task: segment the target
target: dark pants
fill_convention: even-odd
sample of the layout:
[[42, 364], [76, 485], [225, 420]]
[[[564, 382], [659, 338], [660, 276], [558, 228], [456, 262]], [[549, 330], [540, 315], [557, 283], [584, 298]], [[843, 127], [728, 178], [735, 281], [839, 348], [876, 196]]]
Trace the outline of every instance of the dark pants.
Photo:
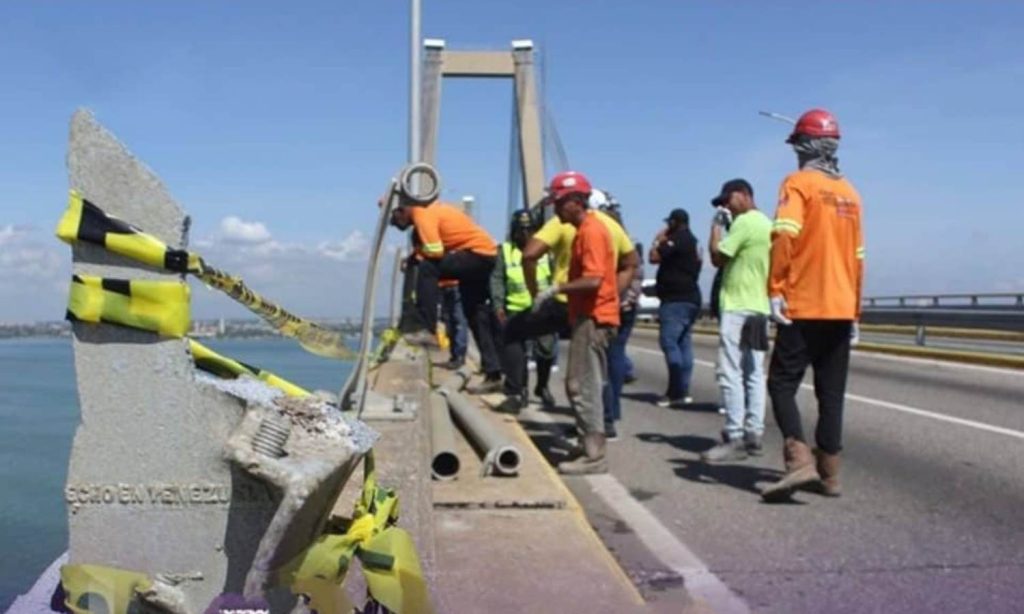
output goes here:
[[621, 394], [628, 370], [626, 347], [635, 323], [636, 313], [635, 308], [630, 310], [620, 311], [620, 324], [616, 336], [611, 339], [607, 352], [608, 370], [608, 380], [604, 392], [604, 418], [606, 423], [612, 423], [621, 419]]
[[700, 309], [697, 304], [682, 302], [670, 302], [662, 301], [659, 306], [659, 343], [665, 357], [668, 374], [668, 383], [666, 395], [670, 400], [679, 400], [689, 396], [694, 360], [692, 345], [692, 328]]
[[458, 362], [464, 361], [466, 355], [468, 343], [468, 322], [462, 306], [462, 302], [458, 286], [442, 288], [442, 317], [446, 327], [447, 335], [450, 341], [450, 360]]
[[510, 315], [506, 322], [502, 347], [502, 366], [505, 371], [505, 388], [507, 394], [521, 394], [526, 388], [526, 342], [532, 339], [538, 341], [537, 364], [537, 388], [547, 388], [551, 375], [551, 368], [555, 362], [555, 351], [558, 341], [555, 336], [565, 339], [569, 337], [569, 313], [567, 304], [552, 299], [544, 302], [535, 312], [529, 309]]
[[423, 259], [418, 266], [416, 306], [421, 320], [425, 328], [432, 333], [437, 329], [439, 292], [438, 281], [442, 278], [458, 279], [463, 310], [481, 355], [481, 365], [484, 372], [491, 376], [499, 374], [501, 369], [495, 342], [496, 324], [489, 303], [489, 278], [495, 263], [495, 257], [481, 255], [466, 251], [448, 252], [439, 260]]
[[568, 337], [570, 332], [567, 307], [565, 303], [555, 300], [548, 300], [534, 312], [528, 309], [514, 314], [510, 314], [503, 330], [502, 365], [505, 376], [505, 390], [507, 394], [522, 394], [527, 385], [526, 374], [527, 365], [526, 342], [532, 339], [537, 340], [537, 388], [547, 388], [554, 359], [554, 352], [557, 339], [553, 336]]
[[[504, 382], [504, 391], [506, 395], [522, 395], [526, 398], [528, 391], [528, 363], [527, 358], [529, 341], [532, 341], [533, 353], [536, 363], [537, 389], [547, 388], [554, 361], [557, 338], [552, 333], [535, 337], [521, 338], [517, 340], [503, 338], [502, 353], [502, 369], [505, 377]], [[511, 313], [506, 323], [506, 328], [514, 317], [522, 319], [524, 312]]]
[[829, 320], [797, 320], [787, 326], [779, 326], [769, 368], [768, 387], [775, 418], [784, 437], [805, 441], [796, 396], [807, 367], [812, 365], [814, 372], [814, 387], [819, 415], [815, 434], [816, 446], [827, 454], [838, 454], [842, 448], [842, 418], [850, 349], [851, 321]]

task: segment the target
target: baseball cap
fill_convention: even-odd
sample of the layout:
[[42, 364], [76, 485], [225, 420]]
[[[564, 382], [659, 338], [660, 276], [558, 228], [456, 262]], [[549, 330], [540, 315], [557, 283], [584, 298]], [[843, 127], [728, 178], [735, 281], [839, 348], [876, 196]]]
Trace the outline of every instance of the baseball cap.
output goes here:
[[727, 181], [723, 184], [719, 195], [715, 197], [711, 200], [711, 204], [716, 207], [723, 206], [726, 204], [731, 193], [737, 191], [744, 192], [752, 196], [754, 194], [752, 186], [745, 179], [738, 178]]
[[666, 222], [675, 221], [684, 224], [689, 224], [689, 216], [686, 210], [680, 208], [676, 208], [671, 211], [668, 217], [663, 220]]

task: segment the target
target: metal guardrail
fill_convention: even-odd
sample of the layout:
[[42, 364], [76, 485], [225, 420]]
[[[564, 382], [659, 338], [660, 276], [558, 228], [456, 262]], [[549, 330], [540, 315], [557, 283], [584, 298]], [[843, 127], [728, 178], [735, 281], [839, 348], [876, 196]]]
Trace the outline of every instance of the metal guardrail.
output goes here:
[[862, 322], [869, 324], [901, 325], [918, 327], [918, 343], [923, 346], [925, 330], [927, 326], [1024, 332], [1024, 293], [972, 293], [966, 294], [887, 296], [865, 298], [863, 304]]

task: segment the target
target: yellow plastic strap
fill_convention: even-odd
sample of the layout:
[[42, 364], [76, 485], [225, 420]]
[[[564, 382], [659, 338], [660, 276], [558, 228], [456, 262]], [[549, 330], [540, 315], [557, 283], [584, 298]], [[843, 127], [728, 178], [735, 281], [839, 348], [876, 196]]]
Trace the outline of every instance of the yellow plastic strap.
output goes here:
[[75, 614], [93, 614], [100, 612], [111, 614], [126, 614], [131, 603], [137, 592], [148, 590], [153, 584], [145, 574], [109, 567], [84, 564], [82, 565], [66, 565], [61, 567], [61, 583], [65, 596], [64, 606]]
[[279, 389], [289, 396], [306, 396], [310, 394], [307, 390], [272, 373], [222, 355], [194, 340], [189, 338], [190, 350], [194, 361], [197, 367], [216, 376], [228, 379], [233, 379], [245, 374], [255, 376], [269, 385]]
[[364, 460], [365, 471], [362, 493], [356, 504], [352, 522], [343, 535], [325, 535], [279, 574], [279, 582], [291, 586], [293, 592], [309, 595], [311, 608], [321, 612], [351, 611], [351, 606], [340, 587], [353, 557], [360, 558], [370, 597], [395, 614], [429, 614], [433, 612], [426, 584], [413, 541], [407, 532], [394, 526], [398, 517], [398, 502], [396, 493], [377, 484], [372, 450]]
[[71, 190], [68, 208], [58, 223], [56, 234], [62, 240], [72, 245], [80, 241], [99, 245], [112, 252], [157, 268], [170, 270], [181, 273], [187, 272], [189, 265], [195, 263], [196, 257], [183, 250], [172, 249], [160, 240], [117, 218], [107, 214], [97, 206], [85, 199], [78, 192]]
[[110, 323], [158, 333], [162, 336], [180, 338], [187, 333], [190, 323], [190, 291], [188, 285], [179, 281], [141, 280], [120, 280], [75, 274], [70, 287], [67, 319], [95, 323]]
[[307, 351], [325, 357], [346, 360], [355, 359], [355, 352], [345, 344], [344, 336], [339, 332], [326, 329], [312, 322], [296, 316], [252, 291], [240, 277], [232, 276], [207, 265], [201, 259], [197, 259], [198, 267], [189, 271], [207, 285], [223, 292], [262, 318], [284, 335], [295, 338]]
[[284, 335], [295, 338], [307, 351], [325, 357], [346, 360], [355, 359], [355, 352], [346, 345], [343, 335], [296, 316], [250, 290], [240, 278], [231, 276], [205, 264], [199, 255], [183, 250], [173, 249], [157, 238], [115, 217], [109, 215], [75, 191], [70, 191], [68, 208], [58, 223], [56, 234], [62, 240], [73, 245], [79, 242], [87, 242], [101, 246], [112, 252], [152, 266], [176, 272], [193, 274], [207, 285], [223, 292], [268, 322]]

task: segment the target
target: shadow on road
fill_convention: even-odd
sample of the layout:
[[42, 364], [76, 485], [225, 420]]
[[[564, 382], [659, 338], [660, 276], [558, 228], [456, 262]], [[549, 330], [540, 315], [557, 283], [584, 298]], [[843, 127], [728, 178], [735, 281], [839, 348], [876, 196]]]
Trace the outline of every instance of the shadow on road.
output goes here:
[[[715, 403], [692, 403], [683, 405], [673, 406], [665, 409], [673, 411], [702, 412], [713, 413], [718, 412], [718, 405]], [[654, 405], [661, 395], [651, 392], [622, 392], [621, 398], [647, 404]]]
[[[760, 494], [761, 488], [765, 483], [777, 481], [783, 474], [779, 471], [748, 463], [758, 462], [756, 458], [743, 463], [721, 464], [708, 464], [699, 459], [678, 458], [667, 461], [674, 465], [673, 472], [679, 477], [700, 484], [722, 484], [747, 492]], [[718, 440], [709, 437], [693, 435], [683, 435], [669, 436], [658, 433], [639, 433], [636, 438], [646, 443], [669, 445], [676, 449], [697, 454], [714, 446]]]
[[[525, 419], [521, 417], [519, 421], [520, 425], [532, 440], [546, 460], [553, 466], [567, 459], [570, 447], [566, 440], [566, 433], [570, 428], [571, 423], [563, 422], [551, 422]], [[556, 410], [554, 413], [563, 413]]]

